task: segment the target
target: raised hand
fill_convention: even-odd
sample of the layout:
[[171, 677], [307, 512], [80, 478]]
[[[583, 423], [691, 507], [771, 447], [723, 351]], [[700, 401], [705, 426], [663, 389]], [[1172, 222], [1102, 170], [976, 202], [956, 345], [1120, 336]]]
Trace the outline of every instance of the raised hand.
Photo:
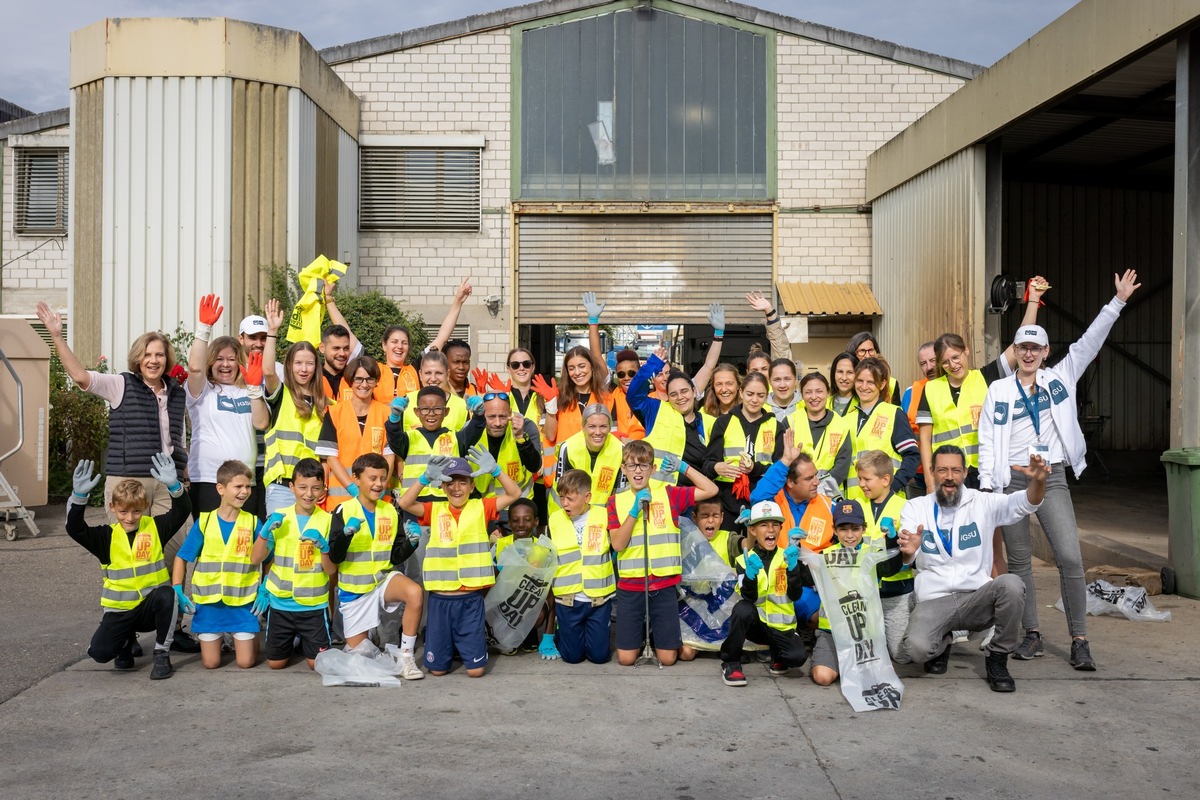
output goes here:
[[394, 398], [390, 405], [391, 413], [390, 411], [389, 420], [394, 423], [400, 422], [407, 407], [409, 401], [407, 396], [402, 395]]
[[557, 411], [558, 388], [555, 379], [552, 378], [549, 384], [541, 374], [535, 374], [532, 379], [531, 384], [532, 389], [542, 398], [545, 409], [547, 415], [554, 415]]
[[795, 544], [789, 544], [783, 551], [783, 555], [786, 561], [788, 571], [795, 569], [796, 566], [799, 560], [799, 547]]
[[47, 329], [52, 338], [58, 338], [62, 336], [62, 323], [61, 316], [49, 308], [45, 302], [38, 302], [36, 308], [36, 314], [38, 318]]
[[211, 327], [216, 324], [224, 310], [219, 297], [213, 293], [202, 297], [199, 304], [198, 317], [200, 324]]
[[497, 373], [490, 373], [487, 383], [487, 388], [488, 392], [501, 392], [506, 393], [511, 390], [511, 381], [507, 380], [502, 380]]
[[1136, 270], [1128, 269], [1120, 276], [1114, 274], [1114, 280], [1117, 298], [1126, 302], [1136, 289], [1140, 288], [1141, 284], [1137, 282], [1137, 274]]
[[435, 455], [430, 457], [423, 474], [418, 480], [423, 485], [428, 486], [432, 485], [436, 487], [440, 486], [448, 480], [445, 471], [450, 464], [451, 458], [443, 455]]
[[762, 291], [752, 291], [745, 294], [745, 298], [748, 304], [753, 308], [761, 312], [765, 315], [773, 310], [773, 305], [770, 299], [766, 298]]
[[274, 335], [281, 328], [284, 322], [284, 316], [278, 300], [273, 298], [267, 300], [264, 304], [264, 316], [267, 322], [268, 332]]
[[479, 477], [485, 475], [499, 476], [500, 469], [496, 460], [485, 447], [477, 445], [469, 450], [469, 459], [477, 465], [477, 469], [471, 473], [471, 478]]
[[460, 284], [455, 294], [453, 303], [461, 306], [472, 295], [473, 288], [470, 282], [470, 276], [468, 275], [461, 279]]
[[751, 580], [756, 580], [758, 576], [764, 567], [763, 563], [759, 555], [752, 551], [745, 559], [745, 576]]
[[1025, 301], [1040, 303], [1041, 299], [1045, 292], [1049, 290], [1051, 286], [1045, 278], [1041, 276], [1034, 276], [1028, 280], [1026, 284]]
[[589, 320], [589, 324], [598, 324], [601, 315], [607, 303], [597, 301], [595, 292], [588, 291], [584, 293], [582, 297], [583, 304], [588, 315]]
[[709, 321], [714, 330], [714, 336], [719, 337], [724, 336], [725, 320], [725, 312], [724, 305], [720, 303], [712, 303], [709, 308]]
[[239, 367], [242, 377], [248, 387], [258, 387], [260, 390], [259, 396], [261, 396], [261, 388], [263, 383], [262, 352], [251, 352], [247, 358], [247, 365]]
[[471, 370], [472, 381], [476, 389], [477, 394], [481, 396], [487, 392], [488, 381], [490, 374], [487, 370], [480, 367]]
[[177, 492], [182, 488], [179, 481], [176, 467], [172, 458], [165, 453], [157, 453], [152, 458], [151, 476], [165, 485], [172, 496], [177, 496]]
[[90, 460], [80, 460], [73, 473], [73, 494], [82, 501], [86, 501], [101, 479], [100, 474], [93, 475], [95, 464]]
[[783, 438], [783, 447], [781, 459], [785, 464], [791, 465], [795, 460], [801, 454], [801, 450], [795, 446], [795, 432], [793, 428], [789, 427], [784, 431]]
[[915, 555], [921, 544], [923, 537], [924, 530], [923, 525], [918, 525], [916, 533], [906, 530], [901, 530], [899, 537], [899, 548], [904, 557], [909, 558]]

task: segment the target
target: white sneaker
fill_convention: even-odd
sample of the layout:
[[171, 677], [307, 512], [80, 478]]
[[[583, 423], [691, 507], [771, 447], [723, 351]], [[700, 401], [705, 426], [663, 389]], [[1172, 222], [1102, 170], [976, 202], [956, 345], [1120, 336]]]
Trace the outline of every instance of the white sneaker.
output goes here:
[[981, 651], [985, 651], [995, 635], [995, 627], [991, 626], [985, 631], [979, 648]]
[[965, 630], [956, 630], [952, 632], [952, 643], [960, 643], [968, 641], [969, 637], [969, 631]]
[[425, 675], [415, 662], [414, 653], [402, 651], [399, 656], [400, 677], [406, 680], [418, 680], [423, 679]]

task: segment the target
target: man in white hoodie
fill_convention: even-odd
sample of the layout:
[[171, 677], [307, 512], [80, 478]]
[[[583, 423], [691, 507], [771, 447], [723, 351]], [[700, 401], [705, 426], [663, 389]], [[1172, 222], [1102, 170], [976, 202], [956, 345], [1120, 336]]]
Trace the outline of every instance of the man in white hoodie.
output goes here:
[[913, 662], [923, 662], [927, 674], [946, 673], [953, 630], [980, 631], [994, 625], [996, 631], [987, 646], [985, 678], [993, 692], [1015, 692], [1015, 684], [1007, 668], [1007, 657], [1018, 645], [1025, 592], [1021, 578], [1007, 573], [993, 579], [993, 538], [997, 527], [1010, 524], [1036, 511], [1044, 498], [1048, 468], [1044, 460], [1035, 455], [1030, 458], [1028, 467], [1014, 466], [1028, 481], [1027, 491], [1003, 496], [963, 487], [967, 472], [964, 451], [957, 446], [945, 445], [935, 450], [931, 478], [937, 487], [935, 493], [909, 500], [902, 509], [899, 542], [903, 564], [915, 566], [915, 605], [911, 612], [903, 646]]

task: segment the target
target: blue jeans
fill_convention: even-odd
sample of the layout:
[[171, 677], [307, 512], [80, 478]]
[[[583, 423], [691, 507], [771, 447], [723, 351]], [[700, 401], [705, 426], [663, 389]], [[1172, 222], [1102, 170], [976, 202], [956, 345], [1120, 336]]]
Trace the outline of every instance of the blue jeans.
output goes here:
[[[1045, 499], [1036, 514], [1048, 540], [1060, 573], [1060, 589], [1071, 637], [1086, 636], [1086, 585], [1075, 515], [1063, 464], [1055, 464], [1048, 479]], [[1039, 629], [1038, 608], [1031, 566], [1032, 551], [1029, 518], [1002, 528], [1009, 571], [1021, 578], [1025, 585], [1025, 605], [1022, 622], [1026, 630]], [[1014, 470], [1005, 494], [1026, 491], [1027, 477]]]
[[599, 606], [577, 601], [569, 606], [562, 603], [555, 603], [555, 614], [557, 626], [556, 644], [563, 661], [570, 664], [582, 663], [585, 659], [596, 664], [606, 663], [611, 659], [610, 637], [612, 600]]

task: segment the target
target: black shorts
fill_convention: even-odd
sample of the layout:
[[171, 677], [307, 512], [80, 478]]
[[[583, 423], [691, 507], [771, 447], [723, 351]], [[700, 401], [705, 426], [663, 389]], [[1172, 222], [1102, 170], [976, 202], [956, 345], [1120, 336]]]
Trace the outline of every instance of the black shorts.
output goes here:
[[[674, 585], [658, 590], [652, 590], [649, 594], [649, 610], [652, 646], [656, 649], [673, 650], [682, 647], [679, 613], [678, 588]], [[645, 607], [644, 592], [617, 588], [617, 598], [615, 647], [620, 650], [636, 650], [643, 648]]]
[[266, 658], [272, 661], [287, 660], [293, 652], [293, 641], [296, 636], [300, 636], [301, 648], [306, 659], [315, 659], [318, 653], [330, 647], [328, 609], [323, 607], [308, 611], [288, 611], [271, 608], [268, 612], [266, 624]]

